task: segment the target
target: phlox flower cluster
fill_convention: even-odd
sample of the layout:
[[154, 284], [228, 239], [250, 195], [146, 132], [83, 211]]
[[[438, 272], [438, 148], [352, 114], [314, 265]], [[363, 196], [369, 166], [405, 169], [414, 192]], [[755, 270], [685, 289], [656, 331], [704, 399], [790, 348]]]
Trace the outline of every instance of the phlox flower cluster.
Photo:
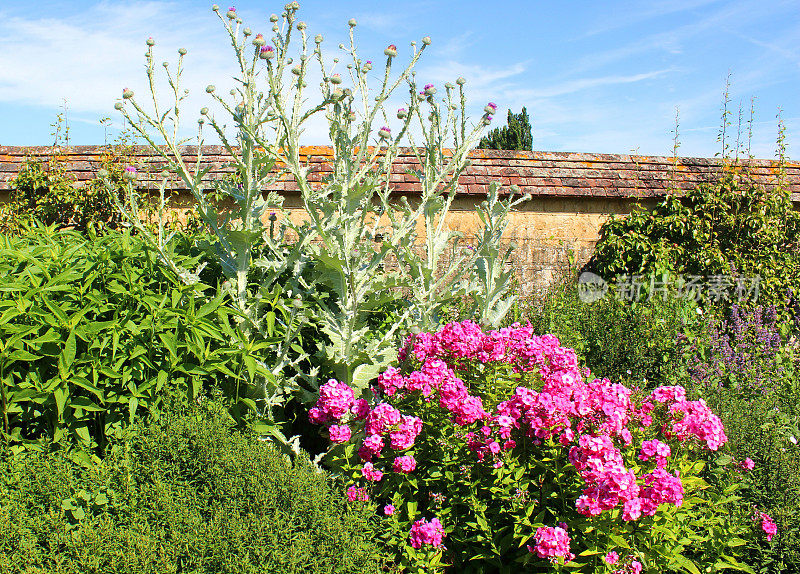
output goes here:
[[414, 522], [411, 528], [409, 537], [410, 543], [413, 548], [418, 549], [425, 545], [430, 545], [438, 548], [442, 547], [443, 538], [444, 532], [443, 527], [438, 518], [432, 518], [429, 523], [427, 519], [423, 518]]
[[347, 497], [350, 502], [359, 501], [365, 502], [369, 500], [369, 494], [366, 488], [362, 487], [357, 487], [352, 485], [346, 490]]
[[563, 557], [565, 562], [571, 561], [576, 556], [570, 550], [570, 538], [564, 527], [567, 526], [562, 524], [562, 526], [550, 527], [539, 527], [533, 537], [534, 542], [534, 546], [528, 545], [528, 550], [541, 558], [545, 558], [555, 562], [559, 557]]
[[767, 536], [767, 541], [771, 541], [773, 537], [777, 532], [777, 526], [773, 519], [767, 514], [762, 512], [759, 512], [756, 519], [761, 521], [761, 527]]
[[[661, 386], [642, 400], [635, 400], [631, 388], [599, 378], [588, 379], [588, 370], [580, 369], [575, 351], [561, 346], [556, 336], [534, 336], [531, 326], [514, 326], [486, 332], [470, 320], [446, 324], [439, 332], [409, 335], [398, 358], [412, 367], [408, 372], [392, 366], [379, 375], [373, 389], [374, 405], [356, 399], [348, 386], [331, 379], [321, 390], [319, 400], [308, 416], [312, 422], [327, 426], [332, 443], [354, 442], [363, 465], [362, 475], [367, 484], [379, 482], [387, 473], [401, 481], [403, 475], [423, 471], [426, 463], [415, 458], [414, 446], [423, 430], [423, 420], [413, 413], [402, 413], [395, 405], [417, 404], [426, 412], [439, 410], [455, 427], [454, 433], [474, 455], [477, 462], [487, 462], [502, 468], [506, 454], [524, 443], [527, 449], [550, 442], [551, 447], [563, 447], [584, 486], [574, 505], [578, 513], [593, 517], [620, 507], [625, 522], [654, 515], [662, 504], [681, 506], [685, 492], [679, 474], [667, 470], [673, 451], [667, 441], [693, 441], [710, 450], [717, 450], [727, 441], [721, 421], [702, 400], [688, 401], [683, 386]], [[488, 413], [480, 396], [472, 395], [458, 373], [475, 372], [475, 363], [518, 374], [537, 388], [517, 387], [511, 396]], [[539, 528], [530, 549], [542, 558], [571, 557], [566, 526]], [[411, 543], [441, 545], [441, 524], [420, 519], [411, 527]], [[642, 471], [627, 467], [622, 450], [629, 449], [647, 467]], [[642, 565], [631, 558], [620, 572], [633, 572]], [[653, 437], [634, 444], [633, 430], [639, 438], [643, 432]], [[667, 421], [654, 427], [654, 420]]]

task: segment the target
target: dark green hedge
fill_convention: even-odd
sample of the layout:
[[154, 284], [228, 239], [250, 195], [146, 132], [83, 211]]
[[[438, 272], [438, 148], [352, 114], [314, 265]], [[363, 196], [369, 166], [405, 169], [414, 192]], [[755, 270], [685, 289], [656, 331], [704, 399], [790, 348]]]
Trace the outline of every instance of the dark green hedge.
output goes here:
[[132, 439], [97, 467], [82, 469], [58, 454], [26, 453], [13, 457], [6, 452], [0, 466], [0, 573], [92, 574], [189, 573], [336, 573], [381, 571], [384, 558], [374, 541], [368, 517], [348, 511], [341, 492], [301, 457], [293, 464], [266, 442], [231, 430], [224, 409], [211, 402], [182, 416], [169, 415], [150, 428], [137, 427]]

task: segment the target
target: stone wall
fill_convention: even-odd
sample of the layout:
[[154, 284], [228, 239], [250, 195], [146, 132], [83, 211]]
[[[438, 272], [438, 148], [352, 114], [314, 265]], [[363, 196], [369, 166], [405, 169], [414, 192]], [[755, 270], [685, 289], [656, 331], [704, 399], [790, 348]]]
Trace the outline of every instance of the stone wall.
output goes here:
[[[471, 154], [471, 165], [459, 179], [460, 189], [448, 221], [450, 227], [461, 231], [468, 237], [476, 231], [477, 219], [473, 214], [475, 204], [482, 201], [490, 183], [496, 180], [506, 192], [511, 185], [518, 185], [522, 193], [531, 193], [532, 199], [513, 214], [505, 239], [517, 245], [513, 262], [525, 288], [546, 283], [571, 260], [579, 264], [589, 259], [601, 225], [612, 214], [626, 214], [637, 204], [651, 206], [668, 192], [677, 193], [703, 182], [713, 182], [724, 170], [737, 169], [717, 159], [660, 157], [556, 152], [527, 152], [476, 150]], [[7, 199], [12, 180], [26, 159], [47, 160], [51, 155], [63, 162], [78, 184], [94, 178], [103, 160], [109, 156], [110, 149], [96, 146], [77, 146], [55, 149], [48, 147], [0, 147], [0, 201]], [[406, 171], [418, 167], [412, 150], [401, 150], [391, 177], [395, 192], [413, 198], [418, 192], [418, 181]], [[130, 150], [129, 162], [139, 170], [143, 188], [153, 188], [163, 161], [147, 149], [138, 147]], [[301, 154], [311, 168], [311, 181], [320, 181], [330, 170], [331, 149], [326, 147], [305, 147]], [[229, 159], [223, 147], [203, 146], [201, 164], [210, 167], [209, 179], [222, 178], [233, 170], [227, 166]], [[745, 163], [750, 174], [766, 186], [775, 186], [780, 167], [771, 160], [749, 160]], [[294, 182], [284, 176], [270, 188], [283, 193], [292, 217], [300, 217], [299, 198]], [[789, 188], [796, 205], [800, 206], [800, 163], [790, 162], [785, 165], [784, 184]], [[177, 206], [190, 206], [188, 193], [176, 183]], [[198, 152], [197, 147], [186, 147], [185, 152], [187, 162], [194, 163]]]

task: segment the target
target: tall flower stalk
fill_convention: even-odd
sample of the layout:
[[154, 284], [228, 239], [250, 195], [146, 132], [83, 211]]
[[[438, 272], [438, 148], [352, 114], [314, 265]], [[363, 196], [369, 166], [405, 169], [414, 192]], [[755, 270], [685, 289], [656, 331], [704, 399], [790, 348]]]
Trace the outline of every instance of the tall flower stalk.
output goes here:
[[[303, 298], [320, 289], [336, 294], [333, 299], [315, 298], [322, 330], [329, 340], [319, 364], [320, 376], [334, 375], [360, 390], [394, 358], [398, 334], [415, 326], [428, 328], [436, 323], [440, 307], [457, 293], [474, 297], [479, 318], [495, 323], [498, 312], [487, 307], [502, 302], [498, 309], [507, 309], [508, 273], [498, 267], [501, 234], [514, 199], [500, 201], [496, 185], [479, 213], [487, 231], [476, 235], [478, 246], [465, 250], [444, 222], [458, 188], [458, 177], [468, 165], [468, 152], [475, 146], [496, 107], [492, 103], [474, 126], [467, 122], [463, 79], [446, 87], [446, 97], [438, 102], [434, 85], [418, 90], [413, 70], [431, 40], [425, 37], [419, 45], [412, 41], [408, 62], [396, 73], [397, 46], [387, 46], [377, 86], [372, 86], [373, 64], [358, 57], [354, 32], [357, 22], [350, 19], [349, 45], [340, 45], [343, 56], [329, 63], [322, 55], [323, 36], [310, 37], [305, 23], [297, 19], [299, 4], [291, 1], [280, 16], [272, 14], [272, 41], [244, 26], [234, 8], [225, 13], [213, 6], [228, 34], [237, 62], [236, 88], [223, 97], [212, 84], [205, 91], [233, 119], [236, 136], [231, 139], [213, 111], [202, 108], [197, 137], [183, 140], [178, 133], [185, 93], [181, 86], [185, 49], [180, 51], [176, 72], [164, 65], [173, 104], [165, 110], [156, 95], [153, 42], [148, 39], [147, 70], [153, 108], [147, 111], [128, 89], [116, 107], [165, 164], [166, 180], [176, 176], [194, 196], [199, 214], [211, 233], [211, 247], [224, 272], [234, 304], [241, 313], [243, 331], [254, 339], [268, 336], [258, 301], [288, 275], [294, 278], [293, 292]], [[301, 138], [310, 121], [321, 113], [327, 121], [333, 154], [328, 175], [316, 183], [301, 150]], [[422, 190], [418, 200], [398, 199], [393, 191], [392, 167], [404, 143], [409, 143], [419, 168], [411, 172]], [[209, 182], [202, 156], [203, 132], [209, 125], [230, 155], [234, 178]], [[129, 222], [146, 235], [166, 263], [189, 282], [195, 277], [171, 264], [163, 236], [151, 235], [136, 209], [136, 192], [131, 183], [127, 202], [119, 207]], [[288, 174], [298, 190], [305, 216], [302, 223], [290, 220], [278, 194], [261, 192]], [[305, 401], [317, 387], [316, 372], [306, 375], [302, 385], [283, 376], [287, 362], [268, 367], [282, 397], [298, 392]], [[376, 334], [368, 325], [369, 317], [401, 293], [411, 294], [390, 328]], [[223, 216], [207, 198], [209, 186], [232, 200], [236, 208]], [[397, 114], [387, 112], [387, 103], [402, 86], [411, 98]], [[278, 236], [264, 231], [265, 214], [272, 209], [283, 215]], [[320, 69], [320, 98], [311, 104], [308, 83], [312, 67]], [[198, 143], [195, 161], [186, 161], [186, 143]], [[449, 272], [441, 272], [446, 252], [450, 251]], [[419, 221], [424, 223], [425, 241], [417, 237]], [[253, 269], [259, 269], [259, 284], [253, 285]], [[290, 336], [278, 345], [292, 346]], [[316, 284], [302, 279], [313, 275]]]

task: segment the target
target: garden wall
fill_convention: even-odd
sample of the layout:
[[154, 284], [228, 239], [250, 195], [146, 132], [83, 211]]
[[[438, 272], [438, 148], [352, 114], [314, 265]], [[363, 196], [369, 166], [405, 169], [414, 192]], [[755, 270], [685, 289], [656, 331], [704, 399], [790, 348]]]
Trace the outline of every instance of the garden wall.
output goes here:
[[[532, 199], [513, 215], [505, 238], [517, 244], [514, 261], [524, 287], [543, 285], [572, 258], [579, 264], [589, 259], [601, 225], [610, 215], [628, 213], [635, 203], [651, 206], [670, 190], [684, 190], [703, 182], [715, 181], [724, 170], [741, 169], [719, 159], [659, 157], [558, 152], [530, 152], [475, 150], [471, 155], [471, 164], [459, 180], [461, 188], [449, 219], [450, 226], [470, 236], [478, 224], [472, 213], [475, 203], [482, 201], [490, 183], [497, 180], [506, 192], [511, 185], [518, 185], [522, 193], [531, 193]], [[52, 154], [65, 164], [78, 183], [95, 178], [100, 165], [110, 152], [109, 148], [100, 146], [48, 147], [0, 147], [0, 201], [7, 201], [12, 180], [27, 157], [45, 160]], [[392, 181], [396, 192], [413, 198], [418, 192], [418, 182], [407, 170], [417, 167], [412, 150], [402, 150], [393, 168]], [[143, 187], [153, 189], [162, 161], [144, 147], [127, 150], [130, 163], [139, 169]], [[330, 168], [331, 149], [327, 147], [304, 147], [301, 152], [311, 169], [311, 181], [319, 181]], [[203, 146], [202, 163], [211, 167], [209, 178], [221, 178], [232, 171], [226, 165], [229, 157], [223, 147]], [[768, 160], [749, 160], [746, 167], [751, 175], [765, 185], [774, 187], [780, 174], [778, 163]], [[788, 162], [784, 167], [783, 181], [790, 191], [796, 206], [800, 206], [800, 162]], [[272, 188], [284, 194], [287, 206], [296, 218], [299, 213], [299, 196], [292, 181], [282, 177]], [[191, 205], [189, 193], [177, 181], [173, 187], [177, 195], [174, 203], [178, 211]], [[197, 147], [186, 147], [187, 161], [194, 163]]]

